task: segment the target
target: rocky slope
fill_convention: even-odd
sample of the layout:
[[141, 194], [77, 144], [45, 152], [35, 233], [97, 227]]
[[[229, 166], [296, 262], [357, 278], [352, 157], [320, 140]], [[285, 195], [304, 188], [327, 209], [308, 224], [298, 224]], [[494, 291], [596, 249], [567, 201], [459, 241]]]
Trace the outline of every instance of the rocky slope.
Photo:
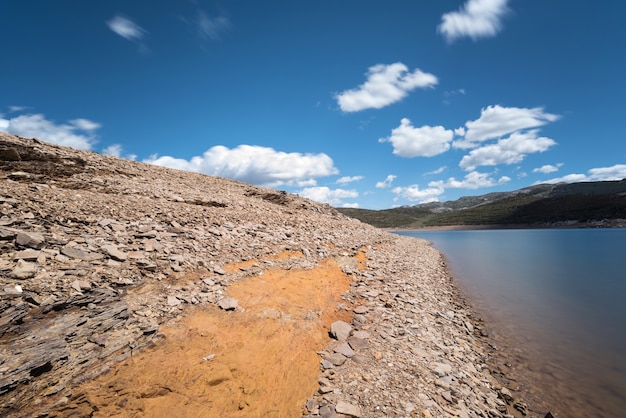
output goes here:
[[[498, 417], [530, 411], [492, 376], [487, 365], [488, 351], [469, 310], [461, 304], [439, 253], [422, 241], [389, 234], [341, 215], [331, 207], [272, 190], [198, 174], [177, 171], [61, 147], [0, 133], [0, 416], [105, 416], [102, 403], [77, 388], [102, 376], [115, 380], [116, 373], [106, 373], [148, 348], [158, 353], [160, 341], [171, 337], [161, 331], [201, 306], [215, 317], [255, 310], [231, 297], [237, 283], [275, 271], [314, 271], [329, 260], [342, 268], [349, 284], [335, 310], [346, 313], [333, 317], [317, 314], [331, 335], [318, 349], [319, 375], [312, 391], [301, 400], [301, 413], [307, 416], [341, 417], [425, 416]], [[117, 413], [130, 416], [147, 416], [144, 407], [134, 409], [119, 403]], [[272, 307], [265, 307], [263, 321], [269, 311], [288, 317]], [[218, 415], [204, 404], [204, 417]]]

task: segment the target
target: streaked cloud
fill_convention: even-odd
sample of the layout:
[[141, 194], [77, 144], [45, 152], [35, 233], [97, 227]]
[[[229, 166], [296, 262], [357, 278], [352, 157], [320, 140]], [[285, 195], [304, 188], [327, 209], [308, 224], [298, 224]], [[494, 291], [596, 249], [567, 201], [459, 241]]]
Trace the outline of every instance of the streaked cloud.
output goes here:
[[437, 77], [432, 74], [423, 72], [419, 68], [410, 72], [407, 66], [400, 62], [388, 65], [380, 64], [373, 66], [368, 69], [366, 82], [354, 89], [347, 90], [335, 95], [337, 101], [341, 110], [345, 112], [355, 112], [367, 109], [379, 109], [399, 101], [406, 97], [409, 92], [417, 88], [425, 88], [434, 87], [438, 82]]
[[431, 157], [445, 152], [450, 149], [450, 143], [454, 136], [453, 131], [448, 130], [441, 126], [430, 127], [432, 126], [413, 127], [409, 118], [403, 118], [399, 127], [393, 129], [389, 137], [379, 139], [379, 142], [388, 142], [392, 143], [394, 149], [393, 154], [403, 157], [409, 158], [418, 157]]
[[203, 38], [212, 40], [214, 41], [219, 39], [222, 33], [231, 27], [231, 21], [227, 16], [223, 15], [212, 17], [200, 9], [197, 14], [194, 22], [199, 36]]
[[333, 206], [338, 206], [343, 205], [342, 199], [351, 198], [357, 198], [360, 194], [355, 190], [333, 189], [323, 186], [315, 187], [306, 188], [298, 192], [299, 195], [306, 198], [322, 203], [327, 203]]
[[443, 173], [447, 168], [447, 166], [441, 166], [435, 170], [428, 172], [424, 173], [424, 175], [435, 175]]
[[36, 138], [46, 142], [79, 149], [90, 150], [96, 141], [95, 132], [101, 125], [87, 119], [75, 119], [63, 124], [58, 124], [53, 121], [49, 120], [42, 114], [27, 114], [9, 118], [4, 118], [0, 117], [0, 128], [8, 133], [25, 137]]
[[397, 177], [396, 175], [391, 175], [391, 174], [386, 177], [384, 181], [380, 181], [375, 184], [376, 189], [377, 188], [390, 188], [393, 182]]
[[300, 182], [316, 178], [337, 174], [333, 161], [328, 155], [322, 153], [317, 154], [286, 153], [266, 147], [250, 145], [240, 145], [232, 149], [222, 146], [211, 147], [200, 156], [195, 156], [188, 160], [167, 156], [152, 156], [144, 161], [156, 165], [233, 179], [257, 185], [276, 187], [283, 185], [294, 185]]
[[450, 43], [458, 39], [467, 37], [476, 40], [480, 38], [484, 38], [493, 37], [501, 31], [502, 27], [502, 20], [506, 14], [510, 11], [507, 5], [508, 0], [469, 0], [457, 11], [445, 13], [442, 17], [442, 21], [436, 30]]
[[545, 137], [540, 137], [537, 130], [533, 130], [526, 132], [514, 132], [508, 138], [499, 140], [494, 144], [487, 145], [473, 150], [461, 159], [459, 166], [465, 170], [472, 171], [477, 167], [482, 166], [493, 166], [501, 164], [513, 164], [521, 162], [528, 154], [543, 152], [556, 144], [555, 140]]
[[133, 41], [138, 41], [142, 40], [145, 35], [148, 32], [131, 20], [127, 18], [120, 15], [117, 15], [112, 18], [106, 22], [107, 26], [115, 33], [120, 36], [128, 40]]
[[345, 176], [336, 180], [336, 183], [339, 184], [345, 184], [362, 180], [365, 177], [363, 176]]

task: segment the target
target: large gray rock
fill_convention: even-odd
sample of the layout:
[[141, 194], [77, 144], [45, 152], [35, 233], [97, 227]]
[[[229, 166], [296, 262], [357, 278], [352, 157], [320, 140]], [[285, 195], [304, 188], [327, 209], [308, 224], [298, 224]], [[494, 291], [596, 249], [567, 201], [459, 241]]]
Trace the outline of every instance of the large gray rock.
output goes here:
[[331, 336], [339, 341], [345, 341], [349, 338], [351, 333], [353, 329], [351, 325], [343, 321], [336, 321], [331, 324], [330, 332]]
[[35, 249], [39, 249], [44, 245], [45, 239], [41, 234], [30, 232], [21, 231], [17, 233], [16, 239], [16, 243], [18, 246], [34, 248]]

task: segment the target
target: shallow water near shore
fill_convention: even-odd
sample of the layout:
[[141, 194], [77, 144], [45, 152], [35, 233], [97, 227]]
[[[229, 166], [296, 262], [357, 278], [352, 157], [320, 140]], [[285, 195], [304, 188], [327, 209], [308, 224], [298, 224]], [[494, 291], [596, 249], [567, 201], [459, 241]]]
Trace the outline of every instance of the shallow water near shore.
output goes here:
[[542, 403], [558, 417], [621, 417], [626, 409], [626, 266], [626, 229], [545, 229], [536, 230], [420, 231], [402, 232], [398, 234], [427, 239], [446, 255], [450, 269], [472, 303], [482, 316], [502, 358], [503, 372], [512, 387], [524, 391], [529, 402]]

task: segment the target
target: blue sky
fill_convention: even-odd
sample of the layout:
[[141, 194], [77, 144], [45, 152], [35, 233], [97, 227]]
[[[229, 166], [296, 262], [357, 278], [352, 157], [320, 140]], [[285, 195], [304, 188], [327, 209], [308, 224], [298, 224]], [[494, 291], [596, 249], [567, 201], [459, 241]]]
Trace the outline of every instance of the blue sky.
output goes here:
[[540, 182], [612, 180], [626, 178], [626, 144], [623, 127], [626, 113], [626, 2], [615, 0], [592, 2], [580, 0], [409, 0], [397, 1], [349, 0], [94, 1], [82, 0], [5, 0], [0, 3], [0, 37], [4, 40], [0, 78], [0, 131], [155, 164], [229, 178], [288, 191], [333, 205], [378, 209], [521, 188]]

